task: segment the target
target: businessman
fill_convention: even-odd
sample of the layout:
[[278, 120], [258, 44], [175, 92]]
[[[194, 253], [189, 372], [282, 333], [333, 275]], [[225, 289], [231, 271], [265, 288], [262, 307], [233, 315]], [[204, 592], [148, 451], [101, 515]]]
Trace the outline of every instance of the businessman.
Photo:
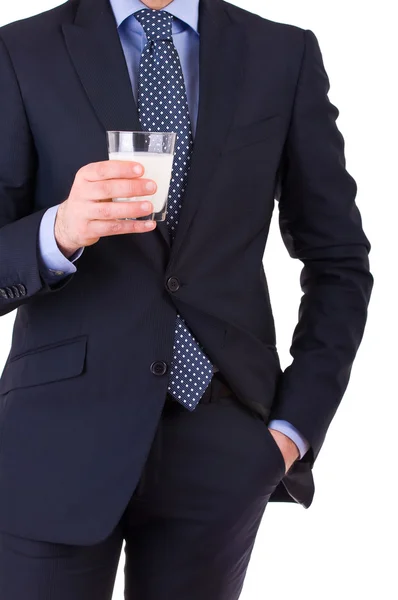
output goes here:
[[[70, 0], [54, 10], [0, 29], [0, 315], [17, 310], [11, 351], [0, 382], [0, 593], [2, 600], [110, 600], [123, 541], [126, 545], [126, 600], [233, 600], [239, 597], [259, 525], [268, 501], [292, 501], [309, 508], [313, 498], [312, 468], [348, 383], [352, 364], [362, 338], [373, 281], [368, 264], [369, 246], [355, 201], [356, 184], [345, 169], [344, 142], [336, 126], [337, 110], [328, 100], [329, 83], [314, 33], [268, 21], [220, 0]], [[273, 318], [262, 260], [276, 199], [279, 208], [281, 233], [290, 255], [304, 264], [301, 279], [303, 294], [292, 346], [293, 363], [282, 373], [277, 353]], [[152, 204], [126, 201], [155, 193], [156, 186], [138, 162], [108, 161], [106, 130], [174, 131], [178, 134], [166, 221], [154, 223]], [[289, 531], [286, 561], [297, 560], [301, 540]]]

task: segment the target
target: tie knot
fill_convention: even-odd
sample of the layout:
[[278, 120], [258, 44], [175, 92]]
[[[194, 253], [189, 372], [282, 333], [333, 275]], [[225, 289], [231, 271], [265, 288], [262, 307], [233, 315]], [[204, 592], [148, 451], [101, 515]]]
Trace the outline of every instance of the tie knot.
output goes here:
[[149, 42], [157, 40], [172, 40], [172, 31], [173, 15], [165, 11], [147, 9], [143, 9], [133, 14], [142, 26]]

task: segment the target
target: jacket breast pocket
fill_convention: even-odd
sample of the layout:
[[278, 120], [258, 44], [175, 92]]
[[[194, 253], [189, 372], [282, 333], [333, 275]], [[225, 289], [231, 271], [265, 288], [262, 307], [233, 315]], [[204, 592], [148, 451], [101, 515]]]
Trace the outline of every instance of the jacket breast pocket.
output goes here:
[[235, 151], [244, 147], [253, 145], [264, 141], [275, 136], [278, 132], [282, 133], [282, 128], [283, 120], [280, 115], [274, 115], [244, 126], [236, 127], [231, 130], [224, 143], [222, 151], [222, 155]]
[[0, 395], [6, 394], [15, 389], [35, 386], [77, 377], [83, 373], [85, 363], [87, 344], [87, 336], [82, 336], [55, 344], [44, 346], [10, 358], [0, 380]]

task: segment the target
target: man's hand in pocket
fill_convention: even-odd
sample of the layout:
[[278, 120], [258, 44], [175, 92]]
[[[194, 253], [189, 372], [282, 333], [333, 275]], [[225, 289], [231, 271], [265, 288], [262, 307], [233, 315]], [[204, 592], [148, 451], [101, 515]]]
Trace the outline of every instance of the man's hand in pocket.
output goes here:
[[299, 450], [296, 445], [290, 438], [279, 431], [270, 428], [269, 430], [279, 448], [282, 455], [284, 459], [286, 467], [286, 473], [300, 456]]

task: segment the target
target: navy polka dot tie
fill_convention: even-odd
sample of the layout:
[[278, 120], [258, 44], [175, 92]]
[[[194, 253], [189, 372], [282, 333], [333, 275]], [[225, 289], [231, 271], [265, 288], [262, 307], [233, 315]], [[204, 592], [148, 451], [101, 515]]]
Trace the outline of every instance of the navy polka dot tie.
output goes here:
[[[172, 38], [173, 15], [163, 11], [144, 9], [134, 13], [143, 28], [148, 42], [141, 55], [139, 79], [138, 107], [141, 126], [144, 131], [177, 132], [177, 140], [166, 219], [172, 242], [176, 233], [189, 171], [193, 142], [188, 104], [182, 68], [179, 57]], [[195, 409], [213, 376], [213, 367], [200, 345], [189, 330], [183, 318], [178, 314], [168, 390], [171, 395], [189, 410]]]

